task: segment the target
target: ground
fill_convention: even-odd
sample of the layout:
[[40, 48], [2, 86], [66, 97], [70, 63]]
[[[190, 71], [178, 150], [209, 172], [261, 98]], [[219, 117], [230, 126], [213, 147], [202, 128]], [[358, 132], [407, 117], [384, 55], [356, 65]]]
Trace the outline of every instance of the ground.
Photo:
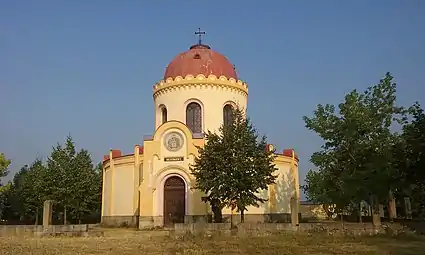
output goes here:
[[412, 237], [366, 236], [360, 237], [338, 236], [331, 236], [322, 233], [302, 234], [283, 234], [270, 236], [242, 238], [221, 236], [211, 237], [199, 237], [187, 236], [177, 239], [162, 235], [158, 233], [126, 230], [110, 230], [105, 233], [105, 237], [60, 237], [38, 238], [4, 237], [0, 238], [0, 254], [79, 254], [201, 254], [332, 254], [404, 254], [409, 255], [422, 254], [425, 249], [425, 237]]

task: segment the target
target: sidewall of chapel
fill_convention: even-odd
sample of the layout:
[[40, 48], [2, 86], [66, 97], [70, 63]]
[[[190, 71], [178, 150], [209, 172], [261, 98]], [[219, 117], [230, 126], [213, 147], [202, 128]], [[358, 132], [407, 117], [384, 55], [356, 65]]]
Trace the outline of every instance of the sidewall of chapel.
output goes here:
[[200, 104], [202, 111], [202, 127], [204, 132], [208, 131], [216, 132], [223, 123], [223, 107], [229, 103], [238, 106], [245, 110], [247, 106], [247, 93], [245, 93], [241, 90], [211, 83], [189, 84], [172, 88], [157, 95], [154, 100], [155, 106], [155, 130], [162, 124], [162, 107], [166, 106], [167, 112], [167, 121], [176, 120], [186, 124], [186, 106], [192, 102], [196, 102]]

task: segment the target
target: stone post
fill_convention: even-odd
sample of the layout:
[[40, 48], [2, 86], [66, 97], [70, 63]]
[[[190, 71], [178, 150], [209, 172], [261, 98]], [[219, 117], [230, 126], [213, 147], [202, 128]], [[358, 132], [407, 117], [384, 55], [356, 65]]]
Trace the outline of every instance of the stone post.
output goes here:
[[384, 218], [385, 217], [384, 206], [383, 204], [379, 204], [379, 213], [381, 218]]
[[290, 204], [291, 208], [291, 223], [293, 227], [295, 227], [299, 226], [298, 209], [298, 202], [297, 198], [293, 197], [292, 196]]
[[48, 227], [52, 222], [52, 216], [53, 204], [53, 200], [47, 200], [44, 202], [43, 215], [43, 227]]
[[397, 218], [396, 205], [396, 201], [393, 196], [392, 192], [390, 190], [389, 195], [388, 209], [389, 217], [390, 221], [392, 221]]
[[381, 222], [380, 207], [378, 200], [376, 196], [371, 196], [372, 221], [373, 226], [377, 227], [381, 226]]
[[406, 218], [408, 219], [412, 219], [412, 212], [411, 208], [410, 197], [404, 197], [405, 209]]

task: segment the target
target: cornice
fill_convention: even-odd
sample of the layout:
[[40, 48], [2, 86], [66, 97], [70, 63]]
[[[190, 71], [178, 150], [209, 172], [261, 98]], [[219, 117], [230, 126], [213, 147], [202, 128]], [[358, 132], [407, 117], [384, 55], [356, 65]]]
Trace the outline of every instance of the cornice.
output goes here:
[[192, 75], [188, 75], [184, 78], [180, 76], [175, 77], [174, 79], [170, 77], [165, 80], [162, 80], [153, 86], [153, 95], [154, 99], [161, 94], [174, 90], [184, 89], [188, 89], [194, 87], [200, 87], [211, 88], [213, 87], [221, 89], [229, 89], [244, 94], [247, 98], [248, 94], [248, 85], [241, 80], [237, 80], [233, 78], [228, 78], [224, 76], [220, 76], [218, 79], [215, 75], [210, 75], [207, 77], [202, 74], [198, 74], [196, 77]]
[[290, 157], [285, 155], [279, 154], [275, 154], [276, 158], [275, 157], [275, 162], [280, 162], [287, 163], [291, 164], [290, 163], [294, 163], [294, 165], [298, 167], [299, 160], [296, 159], [294, 162], [292, 162], [292, 157]]

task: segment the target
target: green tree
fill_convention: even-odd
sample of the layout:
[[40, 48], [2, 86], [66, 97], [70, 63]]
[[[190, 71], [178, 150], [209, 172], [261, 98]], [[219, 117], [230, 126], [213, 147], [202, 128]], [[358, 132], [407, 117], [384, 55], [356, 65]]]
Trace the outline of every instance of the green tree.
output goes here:
[[[4, 208], [5, 201], [8, 193], [10, 189], [10, 185], [5, 185], [4, 187], [1, 183], [1, 178], [0, 181], [0, 219], [2, 219], [3, 212]], [[8, 168], [11, 163], [11, 160], [7, 159], [6, 158], [4, 154], [5, 153], [0, 153], [0, 178], [6, 176], [8, 173]]]
[[70, 221], [79, 222], [96, 210], [100, 210], [101, 193], [99, 190], [99, 175], [92, 163], [91, 157], [87, 150], [82, 149], [77, 153], [71, 136], [68, 136], [64, 145], [58, 144], [53, 150], [47, 161], [47, 173], [44, 184], [52, 185], [47, 197], [48, 198], [56, 201], [57, 214], [64, 212], [65, 221]]
[[313, 117], [303, 117], [307, 128], [317, 133], [324, 141], [321, 151], [314, 153], [311, 159], [312, 163], [317, 167], [318, 172], [311, 171], [307, 176], [306, 183], [303, 187], [308, 197], [322, 203], [335, 203], [340, 210], [346, 208], [363, 200], [371, 200], [376, 207], [379, 202], [387, 201], [389, 191], [395, 188], [391, 183], [392, 174], [396, 171], [391, 163], [394, 144], [397, 135], [390, 130], [395, 121], [402, 123], [405, 119], [405, 111], [400, 107], [396, 107], [396, 86], [390, 73], [387, 73], [383, 79], [377, 85], [370, 87], [364, 92], [360, 93], [355, 90], [345, 96], [344, 102], [338, 105], [339, 111], [335, 111], [335, 105], [318, 105]]
[[0, 178], [6, 176], [8, 173], [8, 168], [11, 163], [11, 160], [7, 159], [6, 158], [4, 154], [5, 153], [0, 153]]
[[30, 222], [38, 224], [42, 211], [43, 203], [46, 196], [50, 189], [49, 185], [44, 185], [44, 177], [46, 174], [46, 168], [41, 159], [37, 159], [28, 167], [27, 165], [21, 168], [21, 170], [14, 176], [10, 193], [8, 200], [9, 204], [9, 219], [16, 220], [23, 222]]
[[5, 207], [6, 208], [4, 214], [5, 219], [15, 221], [15, 220], [19, 220], [19, 215], [23, 210], [23, 205], [21, 197], [17, 196], [17, 194], [16, 190], [20, 189], [24, 181], [25, 176], [28, 172], [28, 167], [26, 164], [25, 166], [21, 168], [19, 172], [16, 173], [14, 177], [12, 182], [12, 186], [7, 197]]
[[267, 200], [259, 196], [259, 192], [268, 188], [268, 185], [275, 182], [276, 177], [273, 173], [277, 170], [273, 162], [275, 157], [273, 152], [267, 150], [267, 138], [264, 136], [259, 138], [256, 130], [251, 123], [249, 118], [246, 117], [243, 110], [237, 108], [232, 111], [232, 122], [226, 126], [222, 125], [217, 133], [208, 131], [206, 135], [206, 143], [204, 147], [198, 147], [199, 155], [195, 160], [194, 165], [190, 167], [192, 173], [196, 179], [196, 188], [202, 191], [206, 194], [205, 201], [209, 201], [216, 211], [220, 211], [225, 206], [236, 208], [241, 214], [241, 222], [244, 222], [244, 213], [248, 206], [257, 206]]
[[425, 174], [423, 170], [425, 166], [425, 114], [419, 103], [415, 103], [409, 110], [412, 117], [412, 120], [403, 126], [403, 133], [398, 138], [397, 142], [394, 147], [394, 155], [393, 153], [394, 162], [397, 172], [394, 176], [393, 180], [397, 187], [395, 194], [399, 200], [404, 198], [402, 197], [409, 196], [412, 200], [412, 212], [415, 216], [425, 218]]
[[50, 156], [45, 164], [41, 159], [37, 159], [29, 166], [24, 166], [14, 177], [8, 197], [8, 217], [12, 220], [23, 222], [37, 222], [42, 212], [43, 204], [45, 200], [54, 200], [55, 204], [53, 213], [55, 218], [64, 221], [80, 222], [82, 220], [98, 220], [100, 216], [102, 183], [102, 165], [93, 166], [91, 157], [87, 150], [83, 149], [77, 152], [72, 137], [68, 136], [64, 145], [59, 144], [53, 148]]

